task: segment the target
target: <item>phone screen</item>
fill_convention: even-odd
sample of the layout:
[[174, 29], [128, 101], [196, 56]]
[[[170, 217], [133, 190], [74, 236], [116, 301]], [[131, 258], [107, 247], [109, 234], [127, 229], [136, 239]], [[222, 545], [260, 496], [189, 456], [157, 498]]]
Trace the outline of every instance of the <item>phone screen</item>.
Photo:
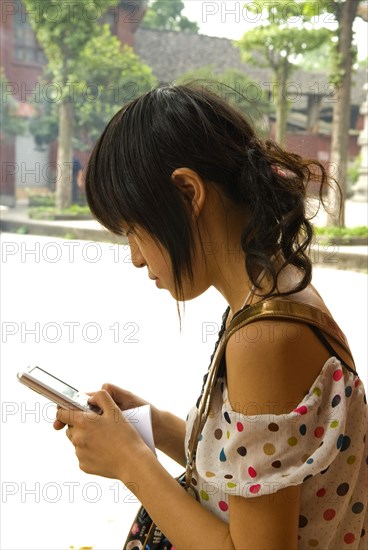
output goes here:
[[74, 400], [78, 394], [78, 390], [65, 383], [42, 369], [38, 367], [36, 367], [29, 371], [30, 375], [42, 383], [64, 395]]

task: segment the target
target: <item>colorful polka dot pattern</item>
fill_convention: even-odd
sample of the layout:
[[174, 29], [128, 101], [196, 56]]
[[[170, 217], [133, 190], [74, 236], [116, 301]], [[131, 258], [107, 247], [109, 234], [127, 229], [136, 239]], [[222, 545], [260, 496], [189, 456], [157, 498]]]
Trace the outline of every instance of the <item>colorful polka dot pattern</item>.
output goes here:
[[[302, 484], [298, 549], [358, 549], [367, 548], [368, 542], [363, 523], [367, 508], [366, 471], [367, 451], [365, 437], [367, 426], [367, 409], [363, 386], [358, 378], [351, 373], [344, 373], [336, 358], [329, 358], [307, 395], [290, 413], [282, 415], [268, 414], [254, 414], [254, 404], [252, 404], [252, 415], [240, 414], [232, 410], [228, 399], [225, 379], [220, 379], [217, 385], [212, 405], [213, 414], [208, 419], [202, 433], [203, 438], [198, 446], [194, 479], [201, 503], [223, 520], [229, 521], [229, 495], [235, 495], [250, 498], [273, 493], [288, 486]], [[187, 442], [196, 411], [193, 407], [187, 422]]]

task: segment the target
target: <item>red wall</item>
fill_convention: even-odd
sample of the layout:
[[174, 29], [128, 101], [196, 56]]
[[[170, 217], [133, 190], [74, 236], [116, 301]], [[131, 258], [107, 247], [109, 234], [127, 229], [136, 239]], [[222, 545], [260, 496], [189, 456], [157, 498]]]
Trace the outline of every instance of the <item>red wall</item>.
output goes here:
[[[329, 162], [331, 137], [326, 135], [296, 133], [292, 133], [286, 135], [286, 148], [290, 151], [298, 154], [304, 157], [314, 159], [320, 160], [322, 163]], [[351, 159], [355, 158], [359, 153], [360, 149], [357, 143], [357, 136], [349, 136], [349, 155]]]

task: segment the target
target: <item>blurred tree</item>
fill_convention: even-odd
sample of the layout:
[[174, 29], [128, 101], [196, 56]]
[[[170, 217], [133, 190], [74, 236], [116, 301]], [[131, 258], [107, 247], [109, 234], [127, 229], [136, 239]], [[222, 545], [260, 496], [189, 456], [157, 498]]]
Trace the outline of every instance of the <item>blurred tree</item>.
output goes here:
[[[35, 110], [35, 114], [29, 122], [29, 129], [33, 136], [37, 147], [40, 150], [44, 150], [46, 146], [53, 141], [58, 139], [59, 131], [59, 114], [58, 97], [52, 98], [51, 95], [46, 94], [42, 94], [33, 104]], [[39, 78], [40, 87], [44, 91], [52, 80], [52, 76], [45, 71], [43, 77]], [[74, 125], [73, 127], [73, 134], [74, 132]]]
[[9, 92], [10, 91], [9, 82], [6, 77], [3, 67], [0, 65], [0, 91], [1, 95], [0, 108], [0, 120], [1, 124], [0, 133], [1, 139], [19, 134], [23, 134], [27, 128], [27, 122], [17, 114], [19, 104]]
[[126, 45], [122, 48], [119, 40], [115, 36], [111, 36], [109, 29], [105, 25], [99, 35], [92, 38], [81, 53], [75, 77], [79, 79], [81, 92], [78, 96], [76, 121], [77, 129], [76, 135], [82, 148], [90, 149], [98, 138], [108, 122], [117, 111], [127, 102], [150, 90], [157, 82], [150, 67], [142, 62], [140, 58], [135, 54], [132, 48]]
[[330, 226], [345, 226], [345, 200], [347, 192], [347, 176], [349, 149], [349, 141], [351, 89], [353, 66], [356, 60], [356, 48], [353, 44], [353, 24], [356, 17], [360, 17], [367, 22], [367, 2], [360, 0], [320, 0], [320, 9], [329, 14], [334, 18], [337, 24], [333, 53], [333, 64], [330, 79], [335, 89], [333, 109], [333, 117], [330, 156], [330, 164], [332, 168], [332, 174], [339, 184], [342, 193], [341, 212], [339, 206], [338, 196], [334, 187], [330, 187], [328, 200], [329, 204], [329, 211], [327, 223]]
[[357, 62], [357, 65], [359, 69], [364, 69], [366, 70], [368, 66], [368, 57], [364, 58], [366, 59], [362, 59]]
[[326, 70], [330, 71], [332, 68], [332, 54], [333, 44], [332, 40], [322, 43], [318, 48], [308, 51], [310, 50], [305, 51], [301, 57], [298, 64], [303, 70], [307, 71], [311, 71], [326, 72]]
[[52, 77], [58, 99], [59, 132], [58, 139], [58, 153], [57, 162], [61, 170], [61, 177], [57, 180], [56, 197], [56, 206], [61, 209], [70, 206], [72, 193], [72, 143], [74, 115], [73, 86], [72, 76], [76, 74], [80, 55], [91, 38], [100, 33], [99, 20], [111, 6], [116, 6], [118, 0], [62, 0], [23, 0], [32, 26], [48, 60], [47, 70]]
[[162, 30], [168, 30], [194, 32], [198, 32], [199, 28], [197, 23], [189, 20], [186, 16], [182, 15], [182, 12], [185, 6], [183, 1], [179, 0], [155, 0], [150, 3], [141, 25], [143, 27]]
[[297, 59], [306, 51], [310, 52], [331, 39], [332, 35], [331, 31], [325, 28], [314, 28], [312, 23], [313, 13], [310, 6], [317, 4], [313, 1], [291, 2], [287, 0], [278, 0], [278, 2], [269, 2], [269, 0], [260, 0], [247, 6], [248, 11], [262, 9], [261, 24], [250, 31], [246, 32], [238, 44], [242, 51], [244, 60], [265, 67], [270, 67], [273, 73], [274, 80], [272, 90], [272, 98], [276, 107], [276, 127], [275, 138], [280, 144], [284, 144], [289, 104], [287, 95], [288, 85], [292, 73], [297, 64]]
[[216, 94], [242, 112], [260, 136], [266, 137], [269, 131], [268, 116], [271, 112], [274, 112], [274, 108], [268, 97], [266, 90], [260, 87], [258, 83], [252, 81], [242, 72], [236, 69], [228, 69], [223, 72], [216, 72], [214, 66], [210, 65], [182, 74], [177, 80], [176, 83], [197, 83], [206, 89]]
[[[78, 61], [75, 65], [75, 74], [70, 73], [70, 80], [73, 84], [73, 97], [74, 113], [73, 136], [72, 144], [74, 149], [83, 150], [90, 150], [109, 121], [122, 105], [152, 88], [157, 83], [150, 68], [142, 62], [129, 46], [121, 47], [121, 43], [116, 36], [111, 35], [107, 24], [100, 28], [99, 34], [91, 38], [80, 53]], [[45, 97], [43, 104], [39, 106], [38, 116], [33, 119], [31, 129], [39, 146], [57, 139], [59, 123], [58, 114], [58, 101]], [[50, 80], [50, 75], [45, 74], [43, 82], [45, 87]]]
[[148, 4], [148, 0], [118, 0], [118, 5], [123, 9], [129, 11], [134, 7], [140, 9], [144, 7]]
[[98, 20], [110, 6], [116, 5], [116, 0], [66, 0], [62, 2], [55, 0], [23, 0], [32, 26], [48, 60], [47, 71], [52, 77], [58, 99], [58, 109], [59, 125], [57, 162], [61, 170], [61, 177], [57, 180], [56, 197], [56, 208], [68, 208], [71, 204], [72, 190], [72, 141], [74, 117], [73, 87], [71, 91], [72, 77], [77, 71], [79, 56], [90, 39], [99, 32]]

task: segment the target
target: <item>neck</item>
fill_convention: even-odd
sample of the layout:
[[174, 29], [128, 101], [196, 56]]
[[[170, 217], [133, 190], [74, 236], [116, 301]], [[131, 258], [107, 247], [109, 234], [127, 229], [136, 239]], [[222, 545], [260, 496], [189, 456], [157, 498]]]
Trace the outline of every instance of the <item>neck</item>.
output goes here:
[[241, 236], [246, 224], [247, 214], [244, 209], [234, 205], [218, 194], [214, 188], [208, 187], [206, 205], [202, 213], [202, 242], [210, 243], [206, 247], [208, 251], [206, 255], [207, 277], [208, 286], [214, 286], [223, 296], [234, 313], [242, 307], [253, 286], [247, 274], [245, 266], [245, 256], [241, 244]]
[[218, 240], [214, 248], [216, 252], [211, 258], [211, 283], [223, 296], [229, 305], [232, 315], [254, 298], [254, 292], [257, 292], [246, 271], [245, 264], [245, 256], [240, 244], [240, 234], [235, 231], [235, 237], [232, 239], [230, 233], [227, 234], [227, 239], [222, 241]]

